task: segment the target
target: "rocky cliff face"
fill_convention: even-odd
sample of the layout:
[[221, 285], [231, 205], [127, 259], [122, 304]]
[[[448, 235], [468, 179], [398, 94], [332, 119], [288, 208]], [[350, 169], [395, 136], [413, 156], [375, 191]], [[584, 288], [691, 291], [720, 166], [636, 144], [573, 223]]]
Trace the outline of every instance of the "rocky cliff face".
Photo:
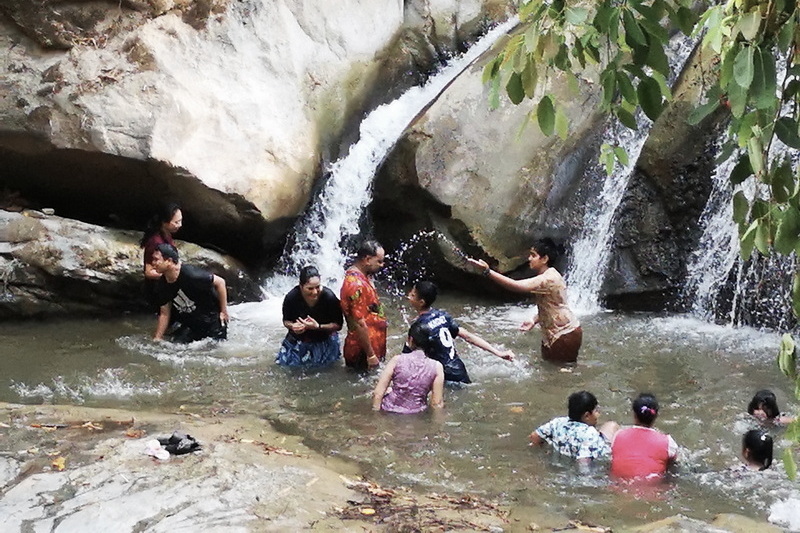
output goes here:
[[304, 208], [323, 161], [338, 153], [338, 141], [359, 112], [381, 98], [384, 77], [412, 82], [419, 72], [478, 33], [487, 20], [504, 16], [507, 2], [493, 0], [458, 2], [354, 0], [333, 5], [323, 1], [142, 0], [78, 2], [62, 0], [8, 1], [0, 7], [0, 67], [6, 72], [0, 105], [0, 188], [18, 192], [33, 205], [52, 207], [61, 214], [106, 225], [139, 229], [159, 201], [174, 199], [182, 204], [187, 217], [184, 238], [216, 246], [250, 262], [258, 262], [280, 247], [289, 222]]
[[[18, 318], [60, 315], [101, 315], [112, 309], [116, 312], [148, 310], [143, 294], [142, 251], [138, 243], [142, 233], [110, 229], [35, 211], [12, 212], [0, 210], [0, 318]], [[236, 260], [181, 241], [178, 245], [184, 260], [215, 272], [226, 280], [231, 303], [258, 297], [259, 289]]]

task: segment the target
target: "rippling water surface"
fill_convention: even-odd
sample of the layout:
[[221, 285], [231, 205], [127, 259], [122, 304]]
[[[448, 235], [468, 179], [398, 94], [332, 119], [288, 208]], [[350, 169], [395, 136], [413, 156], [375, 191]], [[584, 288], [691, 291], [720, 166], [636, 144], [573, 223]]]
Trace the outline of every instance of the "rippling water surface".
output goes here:
[[[27, 403], [71, 403], [139, 409], [168, 409], [195, 404], [222, 406], [234, 413], [257, 413], [283, 430], [303, 435], [314, 448], [360, 461], [374, 478], [387, 483], [403, 483], [441, 491], [469, 491], [609, 525], [632, 524], [680, 513], [704, 519], [721, 512], [738, 512], [765, 520], [774, 502], [800, 497], [797, 485], [788, 481], [779, 460], [770, 471], [741, 476], [726, 470], [739, 462], [740, 435], [754, 424], [743, 411], [755, 389], [772, 388], [785, 412], [800, 413], [790, 385], [774, 365], [778, 334], [715, 326], [679, 316], [603, 313], [582, 317], [585, 342], [578, 367], [568, 374], [539, 360], [539, 332], [520, 333], [516, 326], [531, 312], [530, 308], [450, 296], [436, 302], [451, 312], [464, 327], [517, 352], [518, 360], [510, 364], [458, 340], [458, 347], [475, 383], [446, 391], [446, 406], [441, 415], [399, 416], [372, 413], [369, 396], [377, 376], [353, 374], [340, 366], [319, 372], [304, 373], [276, 367], [272, 359], [284, 332], [280, 324], [280, 299], [234, 306], [229, 342], [178, 346], [150, 342], [155, 319], [139, 317], [112, 320], [10, 323], [0, 325], [4, 342], [0, 348], [0, 400]], [[655, 392], [662, 405], [657, 427], [673, 436], [681, 447], [682, 462], [677, 476], [658, 490], [644, 493], [610, 483], [602, 466], [583, 473], [570, 461], [527, 446], [527, 435], [539, 424], [566, 413], [566, 395], [581, 388], [593, 391], [601, 402], [602, 420], [630, 421], [629, 399], [642, 391]], [[387, 297], [390, 316], [389, 352], [398, 353], [412, 312], [404, 301]], [[781, 430], [776, 430], [776, 459], [782, 451]]]

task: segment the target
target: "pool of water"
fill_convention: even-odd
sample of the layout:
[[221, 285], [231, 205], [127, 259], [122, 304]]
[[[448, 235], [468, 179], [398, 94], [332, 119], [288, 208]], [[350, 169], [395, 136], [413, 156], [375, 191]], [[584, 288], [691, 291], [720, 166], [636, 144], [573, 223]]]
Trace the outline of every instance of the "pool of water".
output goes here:
[[[764, 387], [776, 391], [782, 410], [800, 414], [791, 383], [780, 374], [774, 362], [779, 339], [775, 333], [715, 326], [683, 316], [607, 313], [583, 316], [584, 344], [578, 366], [569, 373], [539, 360], [539, 333], [520, 333], [516, 327], [532, 310], [524, 305], [501, 305], [462, 296], [444, 296], [437, 302], [469, 330], [517, 352], [517, 361], [508, 363], [458, 340], [458, 348], [475, 383], [446, 390], [444, 412], [403, 417], [371, 412], [370, 398], [377, 376], [352, 373], [340, 366], [317, 372], [298, 372], [277, 367], [272, 360], [284, 332], [280, 322], [280, 299], [233, 307], [229, 341], [221, 344], [207, 343], [180, 346], [150, 341], [156, 319], [150, 317], [0, 324], [0, 400], [25, 403], [67, 403], [135, 409], [174, 409], [180, 405], [218, 406], [232, 413], [255, 413], [285, 431], [302, 435], [309, 444], [321, 451], [359, 461], [373, 478], [385, 483], [400, 483], [435, 491], [467, 491], [611, 526], [639, 523], [680, 513], [705, 520], [720, 512], [735, 512], [766, 520], [774, 503], [800, 497], [797, 483], [789, 482], [778, 459], [769, 472], [742, 474], [728, 470], [739, 463], [740, 436], [755, 423], [743, 412], [753, 392]], [[603, 419], [630, 424], [630, 399], [643, 390], [658, 395], [662, 411], [655, 426], [672, 435], [681, 447], [681, 463], [676, 475], [661, 487], [646, 491], [609, 482], [603, 464], [582, 472], [573, 462], [527, 445], [527, 436], [538, 425], [565, 413], [568, 393], [583, 389], [593, 391], [600, 401]], [[412, 312], [403, 299], [386, 297], [390, 316], [389, 353], [399, 352]], [[776, 428], [776, 459], [785, 444]]]

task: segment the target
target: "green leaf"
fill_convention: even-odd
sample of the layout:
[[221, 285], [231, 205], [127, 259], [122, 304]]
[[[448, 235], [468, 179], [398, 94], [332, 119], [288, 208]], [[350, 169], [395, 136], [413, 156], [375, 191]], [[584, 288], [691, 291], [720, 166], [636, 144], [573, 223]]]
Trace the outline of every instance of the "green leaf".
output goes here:
[[792, 195], [795, 188], [795, 183], [792, 171], [792, 166], [790, 160], [785, 160], [779, 165], [775, 167], [771, 181], [771, 189], [773, 197], [776, 201], [782, 203], [787, 202]]
[[556, 110], [555, 121], [555, 132], [562, 140], [566, 140], [568, 136], [569, 130], [569, 121], [567, 116], [564, 111], [562, 106], [558, 106]]
[[635, 118], [633, 114], [625, 109], [621, 108], [617, 108], [615, 112], [616, 115], [621, 124], [630, 129], [634, 131], [638, 130], [638, 125]]
[[625, 37], [626, 43], [634, 49], [637, 45], [642, 46], [647, 46], [647, 40], [642, 30], [631, 11], [624, 9], [622, 13], [623, 15], [623, 24], [625, 31]]
[[751, 211], [751, 215], [753, 219], [757, 219], [766, 217], [770, 211], [770, 204], [762, 199], [757, 198], [753, 201]]
[[[796, 317], [800, 317], [800, 272], [795, 271], [792, 282], [792, 303], [794, 315]], [[792, 352], [795, 357], [793, 366], [789, 367], [789, 371], [793, 374], [793, 378], [796, 377], [796, 352]]]
[[737, 24], [737, 28], [744, 38], [749, 41], [753, 41], [758, 34], [759, 26], [760, 28], [761, 16], [760, 12], [756, 7], [752, 11], [741, 16]]
[[754, 106], [758, 109], [762, 109], [777, 108], [779, 101], [776, 95], [777, 85], [777, 78], [775, 60], [774, 55], [768, 50], [757, 49], [754, 58], [754, 76], [752, 85], [750, 91]]
[[603, 105], [607, 110], [614, 98], [616, 89], [616, 74], [611, 65], [609, 65], [601, 74], [600, 79], [603, 90]]
[[623, 166], [628, 166], [629, 162], [628, 154], [624, 148], [620, 146], [616, 146], [613, 150], [615, 156], [617, 160]]
[[754, 136], [749, 139], [747, 147], [750, 164], [754, 174], [757, 176], [761, 175], [764, 171], [763, 148], [760, 138], [756, 136]]
[[786, 472], [789, 479], [793, 481], [796, 479], [797, 473], [797, 466], [794, 459], [792, 452], [792, 448], [791, 446], [784, 449], [782, 460], [783, 460], [784, 468]]
[[741, 48], [740, 44], [737, 42], [732, 45], [722, 56], [722, 62], [720, 66], [720, 73], [719, 86], [724, 89], [728, 87], [733, 77], [735, 60]]
[[764, 219], [759, 219], [757, 228], [756, 230], [754, 243], [756, 248], [763, 256], [770, 256], [770, 234], [768, 221]]
[[776, 251], [785, 255], [789, 255], [800, 243], [800, 213], [794, 207], [790, 207], [783, 212], [783, 215], [778, 223], [778, 226], [773, 244]]
[[749, 203], [745, 195], [742, 191], [738, 191], [733, 197], [732, 204], [733, 202], [733, 220], [740, 226], [744, 224], [749, 210]]
[[605, 167], [606, 174], [610, 176], [613, 172], [614, 167], [615, 159], [612, 147], [606, 143], [601, 144], [600, 157], [600, 163]]
[[524, 44], [525, 48], [528, 53], [533, 53], [537, 49], [539, 37], [539, 27], [535, 24], [531, 24], [526, 31], [524, 35]]
[[662, 96], [661, 89], [658, 82], [651, 77], [644, 77], [640, 82], [637, 87], [638, 100], [644, 112], [652, 121], [656, 121], [663, 109]]
[[636, 91], [628, 74], [623, 71], [619, 70], [616, 73], [617, 85], [624, 99], [635, 105], [638, 101]]
[[794, 12], [791, 17], [784, 22], [782, 27], [778, 32], [777, 43], [779, 50], [784, 54], [788, 51], [793, 39], [795, 31], [795, 16]]
[[793, 375], [796, 376], [796, 345], [791, 334], [786, 333], [782, 335], [777, 358], [777, 362], [780, 370], [788, 377]]
[[789, 147], [796, 149], [800, 149], [800, 137], [798, 134], [798, 124], [794, 118], [787, 116], [785, 116], [778, 119], [776, 122], [774, 131], [779, 140]]
[[743, 235], [740, 238], [740, 255], [742, 260], [745, 261], [749, 259], [752, 254], [756, 232], [758, 225], [758, 221], [753, 221], [747, 228]]
[[719, 165], [720, 164], [728, 160], [733, 154], [735, 150], [735, 144], [729, 139], [723, 143], [720, 151], [715, 160], [715, 164]]
[[653, 38], [651, 37], [648, 49], [646, 64], [665, 76], [669, 76], [670, 72], [669, 61], [665, 53], [662, 45]]
[[748, 94], [747, 89], [742, 87], [735, 83], [733, 83], [728, 86], [729, 91], [728, 91], [727, 95], [732, 115], [737, 118], [741, 118], [744, 114], [747, 102], [747, 96]]
[[574, 25], [578, 25], [582, 24], [587, 20], [589, 12], [588, 8], [578, 7], [568, 7], [565, 14], [565, 18], [567, 22]]
[[489, 97], [488, 97], [490, 109], [497, 109], [500, 104], [499, 96], [500, 90], [500, 77], [499, 76], [492, 78], [491, 83], [489, 89]]
[[605, 34], [608, 32], [612, 10], [610, 2], [606, 1], [597, 6], [596, 12], [592, 24], [600, 33]]
[[749, 157], [747, 154], [743, 154], [732, 170], [729, 179], [733, 185], [738, 185], [744, 181], [753, 174], [752, 168], [750, 164]]
[[554, 133], [555, 119], [555, 111], [551, 97], [549, 95], [545, 95], [540, 101], [537, 107], [537, 118], [540, 129], [546, 136], [550, 136]]
[[676, 21], [682, 32], [686, 35], [691, 35], [698, 20], [698, 16], [689, 8], [682, 6], [678, 8], [676, 15]]
[[717, 109], [719, 108], [720, 104], [718, 99], [709, 99], [709, 101], [693, 110], [689, 115], [687, 119], [688, 124], [693, 126], [698, 124]]
[[783, 98], [786, 100], [793, 98], [800, 93], [800, 80], [796, 79], [792, 79], [785, 87], [783, 93]]
[[518, 105], [524, 100], [525, 94], [520, 74], [514, 72], [509, 78], [508, 82], [506, 85], [506, 90], [510, 100], [514, 105]]
[[569, 50], [566, 44], [561, 44], [556, 55], [554, 59], [554, 65], [563, 71], [571, 71], [571, 63], [569, 59]]
[[495, 77], [499, 70], [499, 66], [501, 59], [503, 55], [502, 52], [494, 59], [485, 65], [482, 75], [482, 83], [485, 84], [491, 79]]
[[741, 88], [748, 88], [752, 82], [754, 73], [754, 57], [754, 51], [753, 47], [745, 46], [739, 52], [736, 57], [734, 64], [734, 80]]
[[536, 66], [533, 62], [528, 62], [525, 69], [521, 72], [521, 79], [525, 95], [529, 98], [533, 98], [536, 90], [538, 78], [538, 72]]

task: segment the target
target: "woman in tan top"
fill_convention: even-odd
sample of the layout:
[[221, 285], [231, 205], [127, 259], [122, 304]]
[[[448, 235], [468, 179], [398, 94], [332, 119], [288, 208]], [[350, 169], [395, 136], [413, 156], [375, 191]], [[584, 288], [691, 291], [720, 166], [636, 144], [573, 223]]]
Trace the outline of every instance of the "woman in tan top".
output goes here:
[[542, 356], [545, 360], [558, 363], [575, 363], [582, 341], [582, 331], [578, 319], [568, 306], [565, 283], [563, 277], [552, 265], [559, 256], [559, 252], [554, 242], [549, 237], [535, 241], [531, 248], [528, 259], [530, 268], [536, 273], [535, 277], [519, 280], [514, 280], [491, 269], [485, 261], [467, 258], [468, 263], [482, 270], [482, 274], [507, 290], [520, 293], [530, 294], [538, 309], [537, 313], [532, 320], [523, 322], [519, 329], [528, 331], [538, 324], [542, 330]]

